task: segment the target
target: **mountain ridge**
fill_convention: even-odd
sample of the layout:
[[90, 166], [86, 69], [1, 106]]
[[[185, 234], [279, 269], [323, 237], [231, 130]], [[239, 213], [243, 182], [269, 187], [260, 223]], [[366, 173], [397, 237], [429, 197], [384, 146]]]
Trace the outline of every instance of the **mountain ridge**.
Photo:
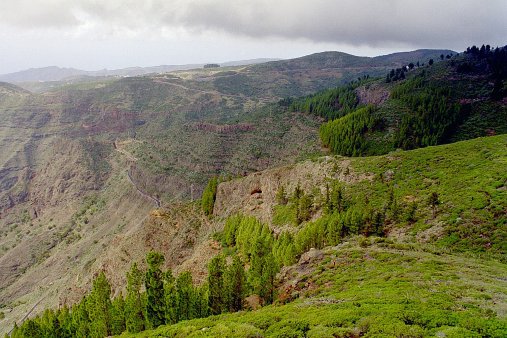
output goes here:
[[[161, 73], [202, 68], [206, 63], [197, 63], [195, 64], [169, 65], [149, 66], [145, 67], [135, 66], [110, 70], [106, 69], [90, 71], [69, 67], [50, 66], [37, 68], [33, 68], [5, 74], [0, 74], [0, 81], [17, 83], [24, 82], [42, 82], [72, 80], [73, 78], [86, 76], [97, 77], [104, 77], [111, 76], [116, 77], [133, 76], [137, 76], [155, 73]], [[217, 63], [222, 67], [241, 66], [278, 60], [273, 58], [259, 58], [257, 59], [242, 60]]]
[[[203, 67], [206, 63], [194, 63], [196, 64], [174, 65], [165, 65], [141, 67], [136, 66], [110, 70], [106, 69], [93, 71], [88, 71], [70, 67], [70, 68], [54, 66], [50, 66], [37, 68], [33, 68], [5, 74], [0, 74], [0, 81], [17, 83], [24, 82], [42, 82], [72, 80], [74, 78], [88, 76], [94, 77], [117, 76], [138, 76], [153, 73], [162, 73], [194, 69]], [[315, 53], [300, 57], [288, 60], [284, 60], [271, 58], [263, 58], [233, 61], [216, 63], [222, 67], [229, 67], [244, 66], [267, 63], [279, 63], [278, 67], [283, 68], [284, 62], [297, 64], [299, 62], [311, 62], [318, 59], [326, 58], [329, 60], [357, 58], [355, 64], [361, 64], [360, 60], [367, 61], [378, 61], [380, 66], [395, 61], [399, 62], [399, 57], [409, 55], [417, 55], [421, 60], [425, 60], [440, 53], [456, 53], [450, 50], [438, 49], [420, 49], [412, 51], [401, 52], [372, 57], [356, 56], [348, 53], [336, 51], [330, 51]], [[328, 64], [334, 67], [344, 66], [335, 62]]]

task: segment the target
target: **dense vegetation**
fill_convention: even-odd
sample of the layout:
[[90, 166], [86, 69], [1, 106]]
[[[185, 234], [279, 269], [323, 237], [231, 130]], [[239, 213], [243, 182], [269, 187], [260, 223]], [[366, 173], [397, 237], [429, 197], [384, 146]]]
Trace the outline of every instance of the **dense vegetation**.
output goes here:
[[[276, 288], [278, 303], [252, 312], [222, 315], [159, 328], [139, 335], [145, 337], [157, 336], [306, 337], [395, 336], [504, 337], [507, 332], [507, 322], [500, 306], [507, 287], [500, 276], [506, 274], [505, 259], [506, 191], [504, 187], [507, 179], [503, 159], [507, 155], [505, 135], [406, 152], [397, 152], [388, 156], [351, 159], [356, 170], [375, 174], [374, 179], [350, 184], [330, 180], [323, 189], [304, 191], [298, 184], [292, 192], [282, 185], [276, 195], [275, 217], [281, 224], [288, 222], [291, 226], [285, 231], [275, 233], [253, 217], [237, 216], [228, 219], [223, 232], [218, 235], [227, 253], [247, 259], [254, 267], [256, 253], [262, 253], [262, 257], [273, 256], [276, 268], [300, 262], [280, 275], [289, 280]], [[383, 236], [392, 231], [406, 231], [409, 243], [398, 242], [395, 238]], [[324, 248], [323, 256], [312, 260], [312, 256], [302, 257], [310, 248]], [[431, 229], [430, 243], [418, 243], [415, 239]], [[310, 220], [321, 213], [321, 218]]]
[[373, 106], [369, 106], [357, 110], [345, 116], [323, 124], [320, 128], [320, 137], [324, 146], [329, 147], [334, 153], [349, 156], [360, 156], [366, 154], [368, 150], [367, 141], [365, 134], [372, 131], [376, 128], [380, 121]]
[[[386, 75], [386, 80], [380, 79], [375, 80], [361, 79], [348, 85], [328, 90], [306, 97], [288, 101], [290, 111], [301, 111], [317, 115], [326, 119], [320, 130], [321, 142], [334, 153], [349, 156], [378, 155], [398, 148], [405, 149], [413, 149], [498, 133], [507, 132], [507, 108], [501, 101], [507, 93], [505, 81], [507, 80], [507, 47], [493, 48], [484, 45], [480, 48], [473, 46], [461, 55], [442, 54], [437, 64], [431, 58], [427, 65], [410, 63], [405, 66], [392, 70]], [[387, 99], [366, 110], [360, 105], [359, 91], [375, 93], [381, 88], [389, 93]]]
[[398, 130], [395, 135], [395, 146], [404, 149], [411, 149], [444, 143], [450, 135], [452, 129], [465, 118], [465, 109], [461, 107], [458, 103], [451, 103], [451, 88], [447, 87], [438, 87], [424, 82], [424, 72], [420, 76], [414, 77], [394, 87], [391, 93], [391, 98], [402, 102], [410, 109], [410, 113], [403, 115]]
[[295, 289], [289, 289], [289, 294], [297, 294], [300, 298], [286, 304], [271, 305], [256, 311], [246, 311], [184, 322], [135, 335], [139, 337], [300, 337], [322, 338], [343, 337], [498, 337], [504, 337], [507, 333], [507, 324], [505, 320], [497, 317], [494, 309], [499, 309], [497, 302], [502, 302], [500, 293], [506, 291], [505, 285], [494, 279], [480, 279], [486, 276], [502, 276], [507, 272], [505, 266], [492, 261], [456, 256], [414, 245], [404, 245], [380, 238], [373, 241], [365, 241], [361, 238], [327, 250], [322, 258], [308, 263], [305, 267], [309, 270], [295, 279]]
[[358, 106], [359, 102], [355, 90], [361, 82], [354, 82], [345, 86], [329, 89], [307, 97], [300, 98], [290, 102], [289, 109], [291, 111], [300, 111], [314, 114], [324, 118], [327, 120], [333, 120], [343, 116], [353, 111]]
[[[194, 334], [204, 336], [334, 337], [345, 336], [436, 336], [504, 337], [507, 333], [507, 324], [496, 304], [503, 301], [505, 268], [507, 211], [505, 160], [505, 135], [448, 146], [408, 152], [393, 152], [387, 157], [350, 159], [356, 175], [368, 174], [370, 178], [349, 185], [330, 177], [324, 186], [304, 191], [299, 184], [291, 189], [282, 185], [278, 189], [272, 224], [265, 224], [250, 216], [236, 215], [225, 220], [224, 231], [214, 234], [224, 250], [209, 263], [207, 281], [202, 285], [194, 285], [190, 271], [174, 276], [171, 270], [163, 270], [165, 256], [155, 251], [147, 255], [145, 272], [133, 264], [127, 276], [126, 294], [113, 297], [111, 287], [104, 273], [97, 274], [90, 293], [71, 308], [50, 309], [14, 328], [11, 337], [99, 337], [128, 333], [137, 333], [167, 325], [146, 335], [183, 336]], [[480, 136], [462, 132], [464, 126], [478, 116], [498, 119], [493, 132], [502, 132], [505, 110], [506, 49], [484, 48], [471, 47], [464, 55], [424, 67], [412, 65], [388, 77], [389, 99], [381, 106], [360, 106], [357, 88], [371, 84], [367, 79], [305, 98], [283, 102], [292, 110], [315, 114], [327, 120], [320, 128], [321, 141], [336, 154], [359, 156], [397, 148], [410, 149], [454, 141], [461, 132], [467, 137]], [[219, 181], [212, 178], [203, 193], [200, 205], [205, 216], [212, 216]], [[325, 257], [312, 262], [302, 256], [311, 249], [326, 250]], [[385, 236], [398, 231], [413, 244], [399, 243]], [[288, 287], [283, 284], [285, 276], [297, 276], [301, 269], [306, 271]], [[467, 256], [484, 256], [490, 267]], [[260, 311], [225, 314], [260, 307]], [[479, 89], [467, 84], [481, 80]], [[475, 275], [472, 270], [482, 271], [483, 275]]]
[[216, 197], [216, 192], [218, 184], [219, 183], [218, 179], [219, 178], [213, 177], [208, 181], [208, 183], [204, 190], [202, 195], [201, 202], [202, 209], [205, 215], [210, 216], [213, 212], [214, 205]]
[[[207, 327], [214, 327], [204, 335], [213, 336], [222, 330], [228, 335], [248, 336], [248, 332], [263, 332], [268, 336], [312, 336], [349, 335], [353, 333], [396, 335], [401, 332], [411, 332], [418, 336], [427, 336], [440, 331], [456, 335], [502, 337], [507, 329], [507, 323], [491, 309], [499, 287], [491, 280], [486, 288], [472, 283], [479, 277], [483, 286], [487, 279], [473, 274], [473, 270], [457, 268], [455, 264], [471, 264], [471, 258], [465, 258], [457, 253], [479, 254], [505, 260], [506, 190], [507, 179], [503, 159], [507, 156], [505, 135], [444, 146], [395, 153], [390, 156], [351, 159], [354, 170], [374, 174], [373, 178], [350, 184], [331, 179], [321, 188], [305, 191], [298, 184], [291, 190], [282, 184], [277, 191], [274, 220], [290, 225], [278, 232], [253, 217], [238, 215], [226, 219], [223, 231], [214, 235], [222, 244], [223, 252], [209, 262], [207, 283], [196, 287], [187, 271], [174, 278], [171, 270], [163, 271], [164, 256], [155, 252], [148, 253], [144, 274], [134, 263], [127, 275], [127, 295], [111, 298], [111, 288], [103, 272], [96, 277], [91, 293], [70, 309], [46, 310], [42, 315], [26, 321], [13, 331], [13, 337], [51, 337], [88, 336], [97, 337], [124, 332], [134, 333], [168, 324], [177, 324], [159, 329], [162, 335], [183, 334]], [[290, 289], [281, 288], [277, 273], [296, 262], [311, 249], [334, 248], [327, 258], [321, 260]], [[391, 231], [405, 228], [417, 235], [435, 224], [443, 224], [439, 236], [431, 240], [435, 245], [398, 243], [384, 236]], [[260, 311], [215, 317], [198, 321], [194, 319], [257, 307], [267, 306]], [[498, 276], [505, 272], [504, 264], [491, 259], [492, 274]], [[271, 307], [271, 302], [286, 303], [302, 297], [293, 304]], [[321, 318], [334, 318], [342, 324], [337, 326]], [[455, 277], [459, 270], [467, 276], [465, 280]], [[359, 246], [342, 244], [356, 239]], [[300, 318], [291, 318], [290, 312], [300, 314]], [[451, 281], [447, 283], [436, 282], [434, 278]], [[375, 296], [375, 292], [382, 292], [381, 300]], [[407, 294], [400, 298], [399, 288]], [[428, 301], [421, 301], [421, 291]], [[298, 305], [308, 310], [300, 313]], [[294, 267], [297, 271], [308, 263]], [[470, 324], [470, 316], [477, 318]], [[192, 319], [183, 325], [177, 323]]]

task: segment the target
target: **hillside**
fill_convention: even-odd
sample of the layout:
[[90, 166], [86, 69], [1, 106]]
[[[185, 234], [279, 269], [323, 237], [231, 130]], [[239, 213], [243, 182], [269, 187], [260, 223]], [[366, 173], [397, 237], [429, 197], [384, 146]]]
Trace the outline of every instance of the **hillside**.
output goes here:
[[328, 90], [303, 98], [287, 100], [290, 111], [305, 111], [325, 118], [328, 122], [321, 126], [320, 131], [321, 141], [334, 153], [351, 156], [383, 154], [398, 148], [410, 149], [458, 141], [481, 136], [500, 134], [507, 132], [507, 106], [506, 101], [507, 65], [507, 47], [493, 49], [484, 46], [480, 49], [474, 46], [462, 55], [441, 54], [438, 61], [422, 64], [413, 62], [392, 70], [379, 79], [362, 78], [347, 86]]
[[[283, 231], [293, 232], [296, 251], [301, 250], [295, 264], [283, 268], [277, 276], [278, 301], [261, 309], [188, 321], [135, 335], [142, 337], [161, 336], [212, 336], [248, 337], [254, 335], [269, 337], [317, 337], [396, 336], [400, 335], [462, 337], [504, 337], [507, 331], [505, 264], [507, 224], [506, 165], [507, 137], [502, 135], [406, 152], [400, 151], [385, 156], [360, 158], [326, 157], [288, 167], [273, 169], [221, 184], [218, 189], [214, 215], [220, 219], [239, 213], [255, 216], [267, 223], [280, 241]], [[366, 212], [363, 217], [387, 206], [381, 237], [368, 235], [368, 222], [365, 218], [357, 231], [341, 239], [332, 239], [328, 225], [334, 221], [326, 215], [324, 194], [332, 182], [340, 182], [344, 200], [350, 210]], [[288, 195], [298, 186], [313, 199], [310, 219], [296, 226], [291, 218], [283, 218], [291, 204], [281, 205], [276, 199], [282, 186]], [[436, 191], [440, 202], [435, 213], [428, 199]]]
[[134, 335], [121, 335], [127, 337], [281, 337], [393, 337], [397, 336], [428, 337], [440, 336], [451, 337], [504, 337], [507, 332], [505, 297], [507, 286], [504, 277], [507, 272], [505, 265], [495, 261], [481, 260], [433, 251], [422, 247], [375, 240], [370, 242], [351, 241], [316, 252], [283, 272], [290, 277], [285, 286], [296, 300], [287, 304], [282, 303], [268, 306], [256, 311], [245, 311], [183, 322]]
[[[159, 233], [172, 233], [174, 224], [168, 221], [163, 228], [145, 226], [145, 221], [166, 220], [163, 216], [150, 216], [151, 209], [174, 202], [198, 199], [209, 177], [217, 175], [236, 177], [275, 166], [286, 165], [322, 152], [316, 131], [323, 119], [303, 113], [288, 113], [277, 102], [285, 96], [310, 94], [355, 76], [381, 70], [368, 65], [340, 68], [338, 60], [332, 69], [320, 57], [309, 56], [305, 66], [296, 72], [270, 69], [258, 69], [259, 65], [203, 69], [126, 78], [101, 78], [84, 82], [52, 84], [40, 93], [34, 93], [6, 84], [0, 95], [0, 262], [2, 277], [0, 281], [0, 302], [9, 314], [6, 320], [19, 319], [36, 303], [35, 314], [43, 308], [73, 303], [89, 289], [94, 274], [108, 264], [108, 270], [116, 270], [115, 287], [124, 285], [126, 264], [131, 258], [109, 251], [123, 246], [112, 243], [132, 243], [133, 257], [140, 259], [152, 248], [167, 250], [171, 243], [157, 238]], [[168, 259], [167, 266], [193, 265], [186, 255]], [[192, 247], [185, 237], [176, 236], [174, 248]], [[195, 235], [192, 224], [183, 222], [191, 237]], [[384, 72], [398, 63], [382, 65]], [[412, 59], [409, 52], [406, 62]], [[208, 234], [203, 230], [198, 236]]]
[[[183, 248], [182, 257], [190, 257], [187, 263], [176, 264], [171, 260], [163, 265], [178, 273], [190, 269], [196, 281], [202, 282], [208, 260], [222, 248], [225, 256], [239, 255], [250, 268], [249, 279], [257, 256], [250, 251], [260, 239], [272, 254], [264, 253], [264, 258], [272, 255], [281, 269], [274, 281], [275, 304], [256, 310], [187, 321], [145, 332], [139, 336], [230, 336], [245, 337], [253, 335], [270, 336], [366, 336], [410, 334], [414, 336], [476, 336], [503, 337], [507, 331], [506, 292], [505, 275], [507, 203], [507, 136], [500, 135], [439, 146], [407, 151], [396, 151], [384, 156], [357, 158], [330, 156], [252, 174], [222, 183], [218, 186], [213, 219], [209, 221], [201, 217], [182, 217], [177, 215], [199, 215], [192, 205], [163, 209], [153, 213], [141, 229], [129, 233], [151, 243], [151, 247], [170, 257]], [[120, 236], [110, 251], [117, 252], [101, 268], [112, 282], [117, 280], [119, 271], [128, 269], [129, 263], [136, 262], [143, 267], [142, 255], [129, 239]], [[259, 219], [269, 227], [257, 232], [256, 228], [262, 225], [248, 218], [233, 217], [238, 213]], [[150, 227], [170, 230], [166, 233], [145, 233]], [[184, 244], [185, 239], [196, 239]]]

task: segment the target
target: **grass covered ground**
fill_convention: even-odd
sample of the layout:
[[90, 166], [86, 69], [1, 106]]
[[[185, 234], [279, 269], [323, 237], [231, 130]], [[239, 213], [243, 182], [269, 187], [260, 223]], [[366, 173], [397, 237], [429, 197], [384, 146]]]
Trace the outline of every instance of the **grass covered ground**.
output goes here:
[[[408, 151], [397, 151], [384, 156], [351, 159], [353, 167], [360, 172], [376, 174], [376, 179], [370, 182], [360, 182], [349, 189], [354, 199], [359, 200], [367, 198], [370, 204], [382, 205], [392, 186], [395, 198], [402, 208], [413, 202], [417, 207], [414, 223], [400, 222], [397, 227], [414, 236], [420, 235], [423, 231], [433, 228], [433, 232], [427, 231], [428, 241], [435, 241], [445, 247], [463, 252], [486, 252], [495, 254], [504, 259], [507, 249], [507, 134], [451, 144]], [[438, 193], [439, 201], [434, 217], [428, 202], [429, 195], [434, 192]]]
[[366, 239], [359, 237], [337, 247], [327, 248], [319, 259], [310, 262], [311, 268], [305, 267], [306, 274], [297, 274], [301, 266], [293, 266], [288, 272], [299, 276], [294, 280], [301, 286], [298, 299], [285, 305], [278, 304], [265, 307], [256, 311], [235, 313], [184, 322], [135, 335], [139, 337], [372, 337], [505, 337], [507, 333], [507, 267], [497, 261], [483, 260], [444, 253], [427, 246], [399, 244], [379, 238]]
[[[357, 206], [365, 203], [373, 209], [381, 208], [392, 195], [399, 209], [399, 219], [391, 218], [387, 238], [352, 236], [336, 247], [327, 247], [311, 255], [304, 254], [297, 264], [283, 269], [278, 279], [278, 302], [255, 311], [248, 311], [188, 321], [140, 333], [139, 337], [507, 337], [507, 271], [506, 258], [507, 174], [507, 135], [501, 135], [410, 151], [398, 151], [382, 156], [350, 159], [353, 175], [368, 175], [372, 180], [361, 180], [343, 186], [345, 199]], [[438, 194], [438, 205], [433, 209], [427, 199], [433, 192]], [[406, 220], [406, 214], [414, 203], [416, 207], [412, 220]], [[275, 218], [273, 224], [280, 226], [291, 221]], [[312, 226], [310, 222], [301, 224], [301, 228]], [[337, 164], [345, 158], [336, 157]]]

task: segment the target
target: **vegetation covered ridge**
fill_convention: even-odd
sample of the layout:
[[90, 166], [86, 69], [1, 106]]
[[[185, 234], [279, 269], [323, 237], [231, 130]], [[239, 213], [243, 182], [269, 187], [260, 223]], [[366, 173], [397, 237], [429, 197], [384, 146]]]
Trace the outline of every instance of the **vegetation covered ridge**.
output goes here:
[[[507, 132], [507, 47], [492, 48], [484, 45], [480, 48], [474, 46], [468, 48], [463, 54], [440, 54], [440, 63], [431, 59], [426, 63], [411, 63], [390, 71], [385, 78], [371, 79], [367, 76], [361, 77], [345, 86], [329, 89], [304, 98], [282, 100], [280, 104], [288, 106], [289, 111], [302, 111], [323, 117], [327, 121], [320, 127], [320, 135], [323, 145], [329, 148], [333, 153], [348, 156], [358, 156], [382, 154], [398, 148], [405, 149], [412, 149]], [[362, 110], [366, 105], [371, 105], [374, 109]]]
[[[70, 309], [48, 310], [42, 315], [26, 321], [13, 331], [13, 337], [48, 336], [103, 336], [128, 332], [133, 333], [167, 324], [175, 324], [142, 335], [190, 336], [196, 334], [215, 336], [221, 332], [226, 336], [330, 336], [394, 335], [409, 332], [414, 336], [431, 336], [441, 332], [450, 336], [479, 336], [502, 337], [507, 329], [505, 317], [505, 268], [507, 209], [505, 159], [507, 155], [507, 135], [501, 135], [447, 145], [391, 154], [387, 156], [352, 159], [352, 170], [368, 173], [371, 178], [346, 184], [330, 175], [322, 186], [304, 190], [298, 183], [293, 190], [283, 184], [278, 187], [273, 219], [267, 225], [251, 216], [240, 215], [227, 218], [222, 229], [213, 236], [222, 245], [222, 253], [209, 263], [207, 282], [200, 286], [193, 285], [191, 273], [185, 272], [174, 278], [171, 270], [161, 271], [164, 255], [154, 252], [148, 253], [146, 273], [134, 265], [128, 275], [127, 295], [111, 298], [111, 289], [103, 272], [96, 277], [91, 293]], [[264, 305], [264, 309], [194, 321], [200, 317], [257, 308]], [[320, 158], [315, 161], [339, 161], [343, 158]], [[339, 322], [317, 321], [322, 316]], [[300, 314], [297, 320], [290, 316], [290, 310]], [[336, 164], [329, 174], [342, 170]], [[425, 297], [415, 296], [422, 291]], [[309, 311], [297, 311], [302, 307]]]

